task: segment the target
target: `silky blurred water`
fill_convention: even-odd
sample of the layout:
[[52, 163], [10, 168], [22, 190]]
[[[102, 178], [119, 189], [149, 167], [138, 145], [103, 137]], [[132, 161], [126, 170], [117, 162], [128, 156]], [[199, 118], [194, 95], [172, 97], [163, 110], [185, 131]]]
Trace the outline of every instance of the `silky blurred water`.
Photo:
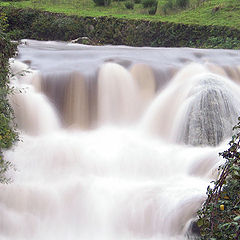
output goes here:
[[96, 240], [113, 240], [183, 240], [191, 236], [191, 224], [196, 218], [196, 213], [205, 199], [207, 186], [217, 177], [217, 168], [223, 161], [217, 154], [226, 149], [228, 140], [232, 133], [232, 127], [237, 121], [240, 111], [239, 98], [240, 62], [239, 51], [215, 50], [117, 47], [109, 46], [96, 47], [65, 43], [24, 40], [25, 44], [20, 46], [18, 59], [10, 63], [15, 76], [10, 80], [15, 92], [10, 100], [15, 113], [21, 140], [13, 149], [6, 152], [4, 157], [15, 165], [8, 173], [12, 180], [11, 184], [0, 186], [0, 240], [7, 240]]

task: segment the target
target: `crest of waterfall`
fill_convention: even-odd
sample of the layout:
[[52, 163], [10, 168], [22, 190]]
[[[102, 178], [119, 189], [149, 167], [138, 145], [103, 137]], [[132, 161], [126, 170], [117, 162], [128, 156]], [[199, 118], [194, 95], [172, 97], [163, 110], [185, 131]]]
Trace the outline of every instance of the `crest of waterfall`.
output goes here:
[[[239, 60], [229, 52], [186, 49], [163, 49], [119, 47], [106, 46], [98, 47], [52, 42], [43, 42], [27, 40], [25, 45], [19, 47], [19, 60], [30, 63], [33, 70], [23, 62], [12, 61], [11, 66], [14, 76], [11, 81], [15, 94], [10, 97], [20, 132], [20, 141], [14, 148], [4, 152], [5, 158], [15, 166], [7, 173], [13, 182], [8, 185], [0, 185], [0, 240], [114, 240], [185, 240], [191, 233], [197, 211], [205, 199], [207, 186], [218, 176], [217, 170], [222, 161], [217, 154], [225, 149], [233, 126], [239, 114], [239, 68], [232, 63]], [[186, 65], [190, 60], [199, 62]]]
[[148, 65], [142, 64], [136, 64], [132, 66], [130, 70], [131, 74], [135, 80], [137, 82], [140, 93], [142, 105], [143, 109], [144, 109], [149, 105], [153, 98], [155, 94], [156, 90], [156, 82], [155, 77], [153, 71]]
[[116, 123], [132, 122], [136, 118], [139, 113], [139, 108], [138, 104], [139, 100], [139, 95], [136, 83], [133, 79], [129, 72], [123, 67], [115, 63], [106, 63], [99, 68], [98, 79], [98, 117], [101, 124], [113, 122]]

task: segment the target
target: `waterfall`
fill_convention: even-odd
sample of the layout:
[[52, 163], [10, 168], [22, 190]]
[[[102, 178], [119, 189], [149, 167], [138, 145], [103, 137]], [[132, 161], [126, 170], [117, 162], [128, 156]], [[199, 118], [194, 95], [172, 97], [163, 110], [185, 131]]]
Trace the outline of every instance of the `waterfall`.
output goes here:
[[117, 123], [126, 122], [130, 122], [134, 119], [137, 111], [138, 105], [138, 91], [136, 86], [136, 82], [133, 81], [132, 77], [128, 71], [123, 67], [115, 63], [106, 63], [99, 69], [98, 80], [98, 112], [99, 122], [102, 124], [112, 122]]
[[[20, 141], [11, 149], [3, 153], [6, 159], [15, 166], [7, 173], [12, 180], [11, 184], [0, 186], [0, 240], [75, 240], [79, 239], [90, 240], [182, 240], [195, 237], [192, 233], [192, 224], [196, 218], [196, 213], [206, 198], [206, 190], [211, 181], [217, 178], [217, 168], [224, 161], [217, 154], [226, 149], [228, 140], [233, 133], [232, 128], [240, 114], [239, 61], [231, 51], [187, 49], [140, 48], [104, 46], [97, 47], [63, 43], [25, 40], [26, 44], [19, 46], [19, 56], [17, 60], [10, 60], [13, 74], [10, 85], [14, 87], [14, 94], [10, 97], [20, 134]], [[186, 56], [186, 61], [182, 61], [182, 55]]]

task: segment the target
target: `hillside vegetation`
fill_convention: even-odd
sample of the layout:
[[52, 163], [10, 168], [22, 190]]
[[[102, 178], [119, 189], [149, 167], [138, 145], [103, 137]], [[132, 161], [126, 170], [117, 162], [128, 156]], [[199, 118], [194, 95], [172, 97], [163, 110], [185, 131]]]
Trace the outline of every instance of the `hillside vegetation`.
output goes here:
[[[185, 0], [186, 4], [186, 7], [179, 7], [176, 3], [177, 0], [157, 0], [158, 2], [155, 15], [149, 15], [149, 8], [143, 8], [141, 1], [131, 0], [129, 1], [135, 4], [133, 9], [127, 9], [126, 6], [126, 1], [120, 0], [114, 1], [112, 0], [109, 6], [97, 6], [93, 0], [30, 0], [28, 1], [19, 1], [15, 2], [9, 1], [0, 1], [0, 6], [7, 6], [11, 5], [17, 7], [28, 7], [35, 8], [52, 12], [64, 13], [68, 15], [89, 16], [95, 17], [102, 16], [111, 16], [119, 18], [136, 19], [142, 19], [158, 21], [164, 21], [188, 24], [211, 25], [226, 26], [238, 29], [240, 29], [240, 22], [239, 18], [240, 14], [240, 0]], [[141, 3], [135, 3], [133, 2], [140, 2]]]
[[11, 167], [10, 162], [6, 161], [3, 155], [3, 151], [12, 147], [15, 141], [19, 139], [16, 131], [14, 128], [13, 119], [13, 113], [10, 105], [8, 101], [8, 95], [11, 94], [11, 89], [9, 86], [9, 58], [14, 56], [16, 48], [15, 44], [11, 43], [5, 32], [5, 28], [7, 28], [6, 18], [5, 15], [0, 12], [0, 184], [4, 183], [8, 183], [10, 179], [6, 175], [7, 170]]

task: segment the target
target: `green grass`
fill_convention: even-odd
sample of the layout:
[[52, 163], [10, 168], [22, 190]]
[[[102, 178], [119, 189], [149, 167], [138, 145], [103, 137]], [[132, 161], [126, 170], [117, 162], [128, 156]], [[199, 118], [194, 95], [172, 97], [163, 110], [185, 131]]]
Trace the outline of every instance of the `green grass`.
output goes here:
[[[92, 0], [28, 0], [30, 1], [12, 2], [0, 2], [1, 7], [11, 5], [17, 7], [28, 7], [35, 8], [57, 13], [64, 13], [68, 15], [89, 16], [95, 17], [102, 16], [111, 16], [119, 18], [136, 19], [143, 19], [157, 21], [165, 21], [188, 24], [211, 25], [216, 25], [233, 27], [239, 29], [240, 29], [240, 0], [207, 0], [203, 3], [198, 3], [199, 0], [190, 0], [190, 5], [188, 9], [182, 10], [172, 9], [166, 16], [163, 11], [163, 7], [167, 0], [158, 0], [159, 2], [156, 15], [152, 16], [148, 15], [148, 9], [144, 9], [141, 4], [134, 4], [134, 10], [129, 10], [124, 6], [125, 2], [119, 1], [112, 1], [111, 5], [107, 7], [96, 6]], [[213, 12], [214, 7], [219, 7], [219, 10], [214, 13]]]

